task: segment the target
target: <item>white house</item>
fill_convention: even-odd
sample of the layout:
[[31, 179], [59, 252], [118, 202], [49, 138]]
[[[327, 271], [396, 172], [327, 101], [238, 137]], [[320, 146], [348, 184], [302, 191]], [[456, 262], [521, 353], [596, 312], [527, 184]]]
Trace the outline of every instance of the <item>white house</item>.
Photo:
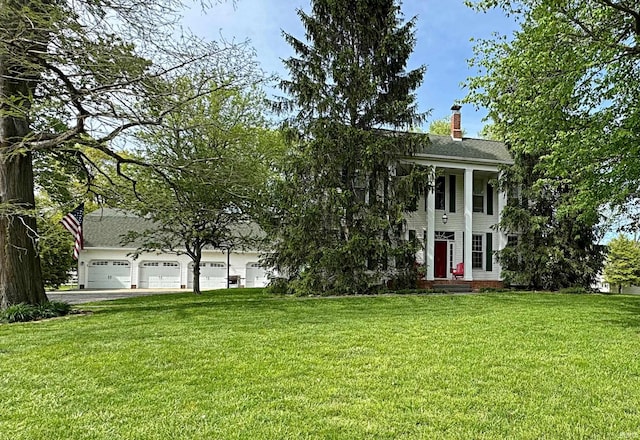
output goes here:
[[[193, 285], [193, 264], [188, 256], [162, 253], [150, 253], [142, 254], [136, 259], [129, 255], [136, 250], [135, 244], [128, 247], [121, 246], [121, 236], [131, 230], [141, 232], [149, 226], [148, 220], [118, 210], [103, 208], [86, 215], [83, 222], [84, 248], [79, 254], [78, 263], [78, 281], [80, 289], [159, 288], [192, 289]], [[258, 252], [246, 252], [235, 250], [225, 252], [204, 248], [202, 256], [200, 282], [201, 289], [225, 288], [229, 278], [229, 287], [263, 287], [268, 283], [267, 274], [259, 264]]]
[[408, 237], [415, 236], [423, 239], [424, 249], [417, 258], [426, 266], [425, 284], [430, 287], [435, 284], [451, 282], [453, 278], [452, 269], [463, 263], [464, 275], [458, 278], [463, 282], [470, 284], [474, 288], [501, 286], [501, 268], [494, 256], [494, 251], [503, 249], [507, 243], [507, 236], [495, 227], [506, 204], [506, 196], [493, 186], [500, 172], [500, 167], [513, 163], [511, 156], [502, 142], [462, 137], [460, 107], [452, 106], [451, 136], [429, 135], [431, 143], [423, 147], [410, 161], [433, 167], [435, 186], [426, 194], [421, 195], [417, 211], [407, 216]]
[[[453, 110], [450, 136], [429, 135], [430, 141], [416, 155], [406, 158], [406, 162], [413, 162], [432, 167], [435, 185], [428, 193], [420, 195], [417, 211], [406, 216], [407, 238], [420, 238], [424, 245], [416, 259], [426, 267], [424, 286], [431, 287], [435, 284], [464, 283], [474, 289], [501, 286], [501, 269], [493, 253], [507, 246], [508, 237], [495, 228], [506, 202], [506, 196], [496, 189], [493, 183], [500, 173], [500, 167], [513, 163], [510, 154], [502, 142], [462, 137], [460, 107], [454, 105]], [[123, 248], [120, 243], [120, 236], [130, 230], [144, 230], [148, 225], [144, 219], [110, 209], [103, 209], [86, 215], [84, 219], [84, 249], [80, 252], [78, 276], [80, 288], [192, 288], [192, 264], [188, 256], [156, 253], [142, 255], [135, 260], [127, 254], [135, 252], [135, 247]], [[227, 287], [227, 274], [233, 286], [257, 287], [266, 285], [268, 280], [264, 269], [260, 267], [258, 252], [233, 252], [229, 254], [214, 250], [204, 250], [202, 259], [201, 288], [206, 289]], [[456, 277], [452, 272], [462, 262], [464, 275]]]

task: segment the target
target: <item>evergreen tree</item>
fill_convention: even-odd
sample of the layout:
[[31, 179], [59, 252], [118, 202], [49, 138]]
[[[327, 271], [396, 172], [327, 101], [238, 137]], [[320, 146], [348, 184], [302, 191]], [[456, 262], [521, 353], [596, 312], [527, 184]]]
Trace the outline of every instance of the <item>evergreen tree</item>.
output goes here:
[[418, 112], [414, 92], [423, 80], [424, 66], [407, 72], [406, 65], [415, 43], [415, 19], [403, 23], [399, 3], [392, 0], [356, 0], [352, 1], [314, 0], [311, 13], [297, 12], [306, 30], [306, 42], [285, 33], [286, 39], [298, 55], [284, 61], [291, 78], [281, 82], [281, 87], [291, 98], [282, 102], [282, 110], [296, 110], [288, 125], [293, 145], [289, 160], [282, 171], [283, 179], [274, 188], [278, 197], [269, 230], [274, 241], [274, 251], [266, 260], [286, 277], [288, 288], [295, 293], [350, 294], [366, 292], [388, 280], [416, 280], [412, 270], [415, 245], [405, 240], [402, 215], [414, 206], [417, 195], [424, 188], [427, 172], [416, 167], [401, 164], [401, 158], [410, 156], [425, 139], [425, 135], [400, 133], [391, 130], [408, 129], [423, 120], [423, 115]]
[[609, 250], [605, 267], [604, 274], [605, 281], [612, 286], [617, 286], [619, 294], [622, 290], [623, 286], [640, 285], [640, 243], [632, 240], [622, 235], [621, 235], [609, 242]]

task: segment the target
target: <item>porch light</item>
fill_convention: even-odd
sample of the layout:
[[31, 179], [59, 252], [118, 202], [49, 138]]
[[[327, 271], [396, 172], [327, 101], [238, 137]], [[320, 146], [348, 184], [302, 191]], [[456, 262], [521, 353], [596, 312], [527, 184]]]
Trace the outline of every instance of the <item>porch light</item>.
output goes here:
[[442, 220], [443, 224], [447, 224], [448, 220], [448, 216], [447, 216], [446, 212], [445, 212], [442, 217]]

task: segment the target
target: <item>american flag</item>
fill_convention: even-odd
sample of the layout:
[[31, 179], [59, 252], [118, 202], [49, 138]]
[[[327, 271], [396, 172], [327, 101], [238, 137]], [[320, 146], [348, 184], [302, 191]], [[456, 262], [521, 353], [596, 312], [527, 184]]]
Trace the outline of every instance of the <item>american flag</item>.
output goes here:
[[73, 256], [77, 260], [79, 255], [79, 251], [83, 248], [83, 239], [82, 226], [84, 214], [84, 204], [81, 204], [65, 216], [63, 218], [61, 221], [62, 225], [73, 234], [75, 239], [74, 250]]

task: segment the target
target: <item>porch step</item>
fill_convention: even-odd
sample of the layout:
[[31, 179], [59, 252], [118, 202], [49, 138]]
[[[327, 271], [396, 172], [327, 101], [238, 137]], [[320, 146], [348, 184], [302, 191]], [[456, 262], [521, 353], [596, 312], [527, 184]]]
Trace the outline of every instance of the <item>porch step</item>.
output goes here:
[[471, 284], [466, 283], [462, 284], [446, 283], [448, 284], [434, 284], [432, 289], [436, 290], [445, 291], [449, 293], [461, 293], [472, 292]]

